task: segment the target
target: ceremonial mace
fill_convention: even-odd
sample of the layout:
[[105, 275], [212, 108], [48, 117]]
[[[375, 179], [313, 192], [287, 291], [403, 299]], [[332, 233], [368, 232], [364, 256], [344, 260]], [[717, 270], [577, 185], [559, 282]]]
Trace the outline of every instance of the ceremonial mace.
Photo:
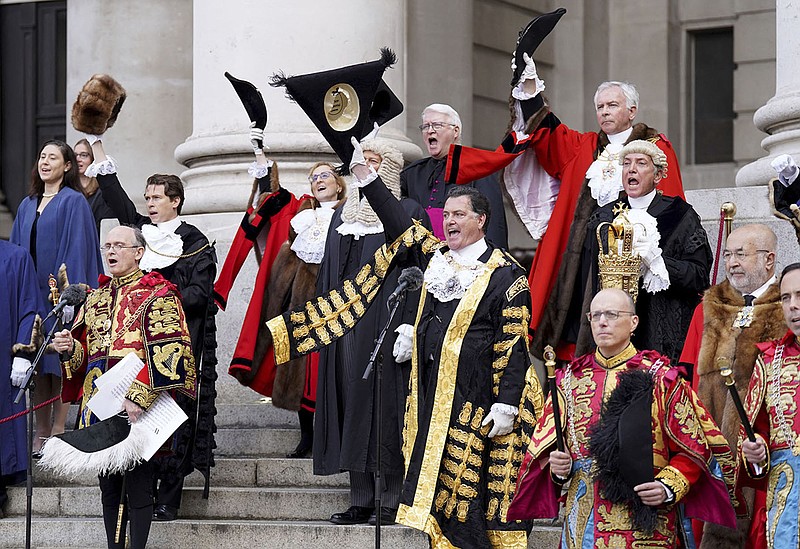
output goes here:
[[726, 357], [720, 357], [715, 360], [719, 368], [719, 372], [724, 379], [724, 383], [728, 388], [742, 424], [746, 432], [749, 441], [756, 442], [755, 434], [746, 414], [741, 400], [735, 385], [735, 381], [733, 378], [733, 372], [730, 359]]
[[556, 444], [558, 451], [563, 452], [565, 448], [561, 420], [560, 407], [558, 397], [557, 385], [555, 375], [556, 356], [552, 346], [547, 345], [544, 350], [543, 357], [545, 360], [545, 365], [554, 416], [555, 431], [556, 437]]

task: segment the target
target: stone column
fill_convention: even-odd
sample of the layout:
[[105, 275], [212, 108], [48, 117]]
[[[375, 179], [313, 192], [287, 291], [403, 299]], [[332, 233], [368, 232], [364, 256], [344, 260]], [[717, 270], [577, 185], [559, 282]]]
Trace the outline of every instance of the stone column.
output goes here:
[[[192, 0], [177, 0], [166, 3], [159, 0], [142, 0], [135, 2], [108, 2], [104, 0], [83, 0], [79, 2], [67, 2], [67, 116], [69, 120], [72, 104], [84, 83], [95, 73], [109, 73], [126, 88], [127, 98], [116, 123], [103, 139], [107, 152], [118, 161], [120, 179], [126, 190], [142, 212], [144, 185], [147, 177], [154, 173], [181, 173], [182, 167], [174, 160], [174, 149], [191, 132], [192, 62]], [[73, 145], [80, 137], [68, 121], [67, 141]]]
[[800, 73], [796, 68], [796, 61], [800, 55], [800, 37], [795, 30], [800, 22], [800, 5], [790, 0], [777, 0], [775, 13], [776, 31], [776, 49], [775, 94], [766, 104], [757, 110], [752, 120], [758, 129], [768, 134], [760, 143], [767, 152], [767, 156], [746, 165], [739, 170], [736, 177], [736, 186], [764, 185], [776, 175], [769, 165], [773, 158], [781, 154], [790, 154], [800, 163]]
[[[289, 75], [303, 74], [378, 59], [380, 47], [388, 46], [398, 54], [399, 63], [385, 73], [384, 79], [402, 100], [405, 96], [405, 1], [393, 0], [376, 3], [368, 0], [352, 0], [340, 9], [329, 3], [318, 1], [286, 2], [265, 2], [257, 0], [232, 0], [224, 4], [195, 0], [194, 5], [194, 90], [192, 134], [175, 151], [176, 159], [189, 168], [181, 174], [187, 188], [187, 214], [243, 212], [253, 181], [246, 171], [253, 158], [247, 134], [249, 122], [243, 107], [223, 73], [227, 70], [236, 77], [250, 81], [259, 88], [267, 105], [269, 116], [265, 140], [270, 149], [268, 155], [279, 163], [282, 185], [297, 194], [308, 192], [307, 171], [315, 161], [335, 158], [327, 144], [302, 110], [284, 97], [284, 89], [268, 86], [269, 76], [280, 70]], [[392, 138], [407, 157], [416, 158], [421, 153], [404, 137], [405, 113], [384, 127], [381, 136]]]

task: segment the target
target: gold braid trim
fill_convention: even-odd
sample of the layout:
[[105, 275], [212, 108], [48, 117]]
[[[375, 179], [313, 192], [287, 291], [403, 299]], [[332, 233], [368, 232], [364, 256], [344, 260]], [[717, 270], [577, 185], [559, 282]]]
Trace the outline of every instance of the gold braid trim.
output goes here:
[[666, 466], [656, 475], [656, 479], [666, 485], [673, 493], [675, 498], [674, 503], [679, 502], [688, 493], [690, 486], [688, 481], [684, 475], [679, 470], [672, 466]]
[[164, 253], [158, 251], [154, 249], [148, 244], [146, 244], [147, 249], [159, 256], [166, 257], [174, 259], [179, 259], [188, 258], [198, 254], [208, 248], [212, 247], [216, 242], [211, 243], [207, 243], [200, 248], [192, 252], [186, 254], [174, 255]]
[[146, 410], [151, 406], [160, 393], [152, 389], [140, 381], [134, 380], [127, 393], [126, 398], [137, 404]]
[[487, 536], [492, 548], [515, 549], [527, 549], [528, 545], [528, 538], [526, 532], [522, 530], [506, 531], [498, 530], [487, 530]]
[[273, 339], [273, 345], [275, 356], [275, 360], [276, 364], [282, 364], [290, 360], [290, 344], [287, 326], [283, 316], [277, 316], [266, 322], [267, 327], [271, 332]]

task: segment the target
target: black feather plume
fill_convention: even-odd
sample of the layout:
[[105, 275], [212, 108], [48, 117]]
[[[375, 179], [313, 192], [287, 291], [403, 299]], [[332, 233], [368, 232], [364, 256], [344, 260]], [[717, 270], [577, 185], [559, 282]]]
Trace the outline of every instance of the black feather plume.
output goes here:
[[394, 51], [388, 47], [382, 47], [380, 51], [381, 53], [381, 61], [387, 69], [397, 62], [397, 57]]

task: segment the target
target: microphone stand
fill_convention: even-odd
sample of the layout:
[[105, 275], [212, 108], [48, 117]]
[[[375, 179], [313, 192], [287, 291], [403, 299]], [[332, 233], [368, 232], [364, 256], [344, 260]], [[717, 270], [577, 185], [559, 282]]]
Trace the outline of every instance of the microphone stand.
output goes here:
[[376, 371], [376, 384], [375, 401], [377, 409], [377, 416], [376, 437], [377, 441], [375, 483], [375, 515], [376, 519], [375, 548], [380, 549], [381, 545], [381, 511], [383, 482], [382, 477], [381, 449], [382, 435], [382, 383], [383, 359], [381, 349], [386, 335], [402, 300], [406, 292], [405, 287], [393, 301], [386, 302], [389, 310], [389, 316], [378, 337], [364, 373], [362, 379], [367, 380], [372, 372], [374, 365], [377, 364]]
[[27, 462], [26, 491], [26, 536], [25, 549], [31, 549], [32, 514], [33, 478], [33, 461], [32, 452], [34, 433], [34, 421], [33, 410], [34, 408], [32, 398], [35, 387], [35, 382], [33, 378], [36, 368], [41, 361], [47, 346], [51, 340], [58, 325], [58, 322], [54, 322], [37, 353], [37, 354], [22, 383], [14, 402], [15, 404], [19, 403], [23, 395], [27, 392], [28, 415], [27, 428], [27, 447], [28, 453]]

